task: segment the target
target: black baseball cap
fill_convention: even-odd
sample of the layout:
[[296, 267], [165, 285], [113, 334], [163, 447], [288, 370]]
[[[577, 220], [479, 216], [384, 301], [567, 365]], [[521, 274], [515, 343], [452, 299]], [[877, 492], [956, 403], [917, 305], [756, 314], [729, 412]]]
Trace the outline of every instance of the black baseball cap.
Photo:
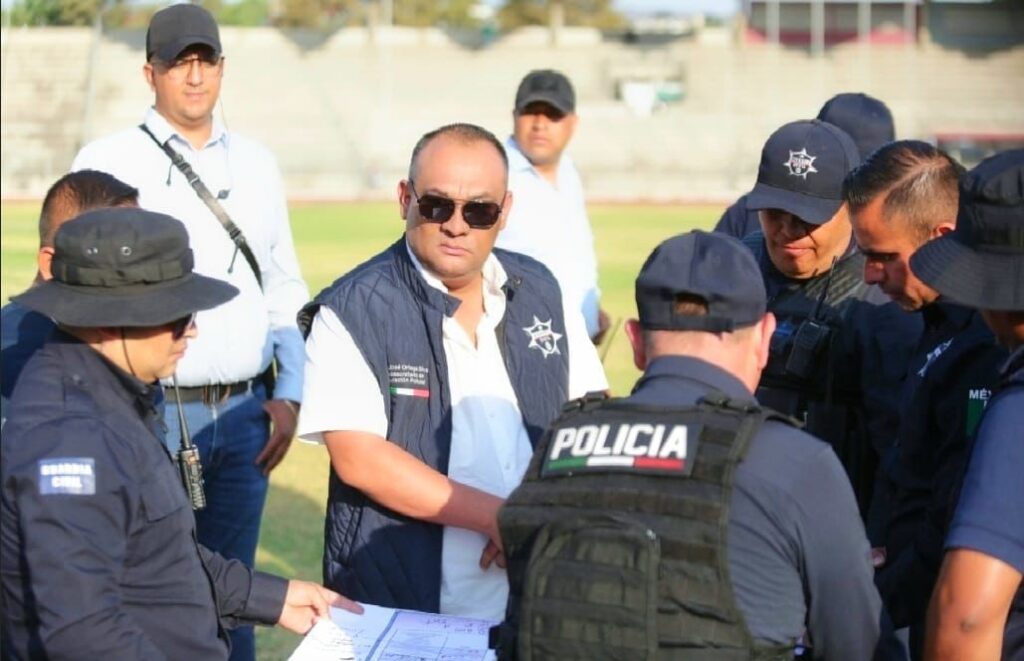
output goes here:
[[[755, 324], [764, 317], [766, 310], [766, 292], [763, 277], [751, 251], [735, 238], [724, 234], [696, 230], [667, 239], [655, 248], [644, 264], [636, 281], [635, 294], [640, 324], [645, 330], [728, 332]], [[679, 295], [697, 296], [707, 303], [708, 315], [681, 315], [676, 312], [676, 300]]]
[[853, 140], [863, 161], [875, 150], [895, 139], [894, 119], [891, 112], [883, 101], [862, 93], [842, 93], [834, 96], [823, 105], [818, 114], [817, 119], [833, 124], [846, 132]]
[[1009, 311], [1024, 311], [1024, 148], [1000, 153], [986, 159], [960, 178], [958, 212], [955, 230], [925, 244], [911, 256], [910, 267], [917, 277], [949, 299], [965, 305], [988, 310]]
[[860, 157], [855, 144], [847, 133], [832, 124], [818, 120], [800, 120], [783, 125], [769, 137], [762, 150], [756, 185], [747, 198], [747, 208], [752, 210], [767, 209], [782, 209], [811, 224], [820, 225], [830, 220], [843, 204], [843, 182], [847, 173], [860, 164]]
[[222, 52], [218, 27], [212, 15], [201, 6], [186, 3], [172, 5], [157, 12], [151, 19], [146, 36], [146, 54], [147, 62], [154, 59], [164, 62], [174, 61], [187, 47], [198, 44], [209, 46], [218, 57]]
[[545, 102], [564, 114], [570, 114], [574, 112], [576, 99], [574, 90], [568, 78], [563, 74], [554, 70], [534, 70], [525, 76], [518, 87], [514, 111], [519, 112], [532, 103]]
[[80, 327], [156, 327], [197, 311], [216, 307], [237, 295], [238, 289], [228, 283], [192, 272], [194, 260], [186, 228], [181, 222], [167, 215], [136, 208], [118, 207], [88, 211], [63, 224], [55, 235], [52, 267], [53, 279], [32, 287], [12, 300], [64, 324]]

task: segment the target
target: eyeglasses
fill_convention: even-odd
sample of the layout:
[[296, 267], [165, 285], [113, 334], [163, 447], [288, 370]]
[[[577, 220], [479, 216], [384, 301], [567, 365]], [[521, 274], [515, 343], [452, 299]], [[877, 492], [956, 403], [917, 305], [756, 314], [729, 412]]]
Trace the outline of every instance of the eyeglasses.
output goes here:
[[182, 79], [188, 76], [192, 71], [194, 63], [197, 63], [201, 71], [204, 75], [218, 71], [220, 66], [223, 61], [223, 57], [211, 55], [207, 56], [196, 55], [167, 62], [159, 62], [159, 65], [168, 76], [177, 79]]
[[195, 325], [197, 313], [193, 312], [193, 313], [170, 322], [169, 326], [173, 340], [179, 340]]
[[478, 229], [488, 229], [494, 226], [500, 218], [504, 202], [504, 196], [501, 203], [463, 200], [453, 199], [433, 194], [419, 195], [415, 190], [413, 182], [409, 180], [409, 188], [416, 199], [419, 215], [427, 222], [444, 223], [450, 220], [453, 215], [458, 204], [462, 205], [462, 217], [471, 228]]

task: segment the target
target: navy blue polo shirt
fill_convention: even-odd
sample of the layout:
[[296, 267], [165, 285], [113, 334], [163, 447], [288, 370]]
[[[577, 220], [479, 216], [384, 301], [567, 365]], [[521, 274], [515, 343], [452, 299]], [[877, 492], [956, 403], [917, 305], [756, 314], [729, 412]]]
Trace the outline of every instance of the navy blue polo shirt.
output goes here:
[[[873, 657], [879, 638], [881, 603], [873, 584], [868, 544], [848, 478], [830, 445], [779, 421], [767, 421], [758, 431], [736, 472], [730, 512], [727, 551], [731, 578], [737, 603], [753, 636], [760, 641], [790, 645], [806, 632], [813, 642], [815, 658], [862, 660]], [[718, 391], [739, 402], [756, 403], [752, 394], [735, 376], [705, 361], [685, 356], [665, 356], [652, 360], [627, 401], [639, 404], [667, 406], [691, 405], [712, 391]]]
[[[979, 426], [957, 509], [945, 545], [946, 549], [963, 548], [975, 550], [1000, 560], [1024, 574], [1024, 449], [1024, 347], [1020, 347], [1013, 354], [1002, 371], [1004, 387], [990, 402]], [[1018, 658], [1009, 652], [1024, 652], [1024, 587], [1018, 591], [1007, 627], [1007, 637], [1004, 658]]]

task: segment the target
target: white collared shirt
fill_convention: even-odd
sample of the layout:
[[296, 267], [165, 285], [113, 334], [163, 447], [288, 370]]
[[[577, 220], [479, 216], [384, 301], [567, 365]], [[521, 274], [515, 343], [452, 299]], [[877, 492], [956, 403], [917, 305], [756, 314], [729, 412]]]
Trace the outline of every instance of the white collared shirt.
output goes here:
[[560, 284], [563, 294], [583, 315], [589, 335], [594, 335], [598, 329], [598, 314], [600, 298], [594, 240], [585, 206], [583, 189], [579, 174], [568, 154], [562, 154], [556, 174], [557, 186], [553, 185], [536, 170], [521, 151], [513, 138], [509, 137], [505, 144], [509, 161], [509, 188], [513, 193], [513, 204], [505, 227], [499, 234], [496, 246], [525, 254], [540, 261], [551, 270]]
[[[484, 314], [476, 328], [476, 346], [454, 317], [446, 317], [441, 325], [452, 408], [452, 434], [448, 478], [504, 498], [520, 483], [533, 453], [515, 394], [505, 367], [495, 330], [505, 313], [505, 272], [496, 257], [490, 254], [483, 267]], [[297, 432], [303, 440], [321, 442], [323, 432], [337, 430], [366, 432], [385, 437], [388, 426], [383, 397], [376, 379], [344, 325], [328, 307], [319, 308], [306, 344], [307, 356], [305, 394]], [[508, 591], [506, 572], [495, 565], [483, 572], [478, 565], [487, 537], [474, 531], [446, 526], [443, 531], [441, 613], [502, 620]], [[578, 397], [590, 391], [607, 389], [607, 381], [595, 349], [587, 336], [580, 314], [565, 311], [569, 355], [569, 397]], [[423, 268], [410, 250], [410, 256], [424, 280], [434, 288], [448, 292], [441, 281]]]
[[73, 162], [72, 170], [91, 169], [105, 171], [139, 190], [141, 207], [170, 215], [186, 224], [198, 273], [230, 282], [241, 291], [234, 299], [214, 309], [198, 313], [198, 336], [178, 365], [177, 375], [180, 386], [232, 383], [249, 379], [264, 371], [275, 353], [280, 367], [274, 396], [301, 402], [304, 344], [294, 318], [309, 297], [296, 257], [279, 170], [272, 154], [260, 145], [237, 134], [228, 134], [215, 118], [211, 136], [202, 149], [196, 151], [155, 109], [149, 108], [144, 123], [160, 141], [168, 141], [184, 157], [214, 195], [224, 190], [220, 203], [245, 236], [261, 268], [264, 288], [262, 292], [245, 258], [237, 251], [226, 231], [166, 155], [138, 126], [94, 141], [83, 147]]

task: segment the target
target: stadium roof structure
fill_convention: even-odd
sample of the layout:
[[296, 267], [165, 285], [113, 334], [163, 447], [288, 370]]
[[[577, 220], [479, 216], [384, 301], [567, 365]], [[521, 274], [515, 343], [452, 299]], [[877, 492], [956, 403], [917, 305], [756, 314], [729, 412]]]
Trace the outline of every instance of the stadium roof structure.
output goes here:
[[[847, 41], [867, 43], [884, 41], [902, 43], [916, 41], [920, 7], [926, 0], [743, 0], [742, 9], [748, 20], [747, 41], [763, 41], [776, 44], [809, 45], [813, 53], [822, 53], [826, 44]], [[889, 24], [901, 24], [903, 28], [881, 32], [875, 29], [872, 13], [873, 6], [885, 14]], [[848, 8], [855, 8], [855, 14], [851, 16]], [[826, 25], [826, 13], [831, 20]], [[843, 11], [847, 13], [843, 16], [836, 14]], [[798, 13], [794, 21], [794, 11]]]

